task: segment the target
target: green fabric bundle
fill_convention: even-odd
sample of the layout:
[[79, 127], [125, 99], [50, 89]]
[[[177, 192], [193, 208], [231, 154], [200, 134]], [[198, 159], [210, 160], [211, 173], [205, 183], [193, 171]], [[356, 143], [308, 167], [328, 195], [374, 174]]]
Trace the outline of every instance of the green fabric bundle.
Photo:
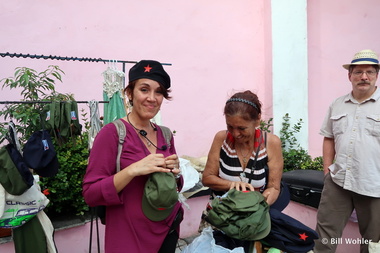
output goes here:
[[226, 194], [221, 197], [216, 197], [211, 204], [212, 209], [208, 213], [206, 220], [217, 228], [221, 230], [229, 236], [236, 239], [250, 241], [263, 239], [265, 237], [269, 234], [271, 227], [269, 212], [269, 207], [261, 193], [254, 191], [242, 192], [235, 189], [231, 189]]

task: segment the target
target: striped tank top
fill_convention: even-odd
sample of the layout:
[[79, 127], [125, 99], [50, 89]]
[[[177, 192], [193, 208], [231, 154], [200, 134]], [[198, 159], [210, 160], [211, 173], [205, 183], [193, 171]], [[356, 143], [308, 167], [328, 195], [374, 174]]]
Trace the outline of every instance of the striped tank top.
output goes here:
[[[256, 139], [252, 153], [246, 167], [243, 171], [242, 165], [240, 163], [234, 143], [235, 142], [233, 136], [228, 132], [220, 151], [219, 170], [219, 176], [224, 179], [231, 181], [242, 181], [248, 183], [250, 179], [252, 185], [257, 191], [263, 192], [266, 186], [267, 178], [267, 173], [268, 169], [267, 164], [268, 159], [266, 147], [266, 132], [265, 134], [260, 130], [256, 130]], [[256, 165], [255, 166], [254, 162], [256, 155], [257, 150], [259, 150], [258, 153]], [[258, 149], [259, 145], [261, 147]]]

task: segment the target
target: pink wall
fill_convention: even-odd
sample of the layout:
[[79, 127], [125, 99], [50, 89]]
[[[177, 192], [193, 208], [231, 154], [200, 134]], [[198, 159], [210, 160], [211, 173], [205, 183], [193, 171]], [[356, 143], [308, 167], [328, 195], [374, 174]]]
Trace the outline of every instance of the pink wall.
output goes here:
[[380, 54], [380, 44], [379, 46], [380, 35], [376, 32], [380, 18], [378, 11], [380, 7], [380, 2], [376, 0], [365, 0], [358, 2], [354, 0], [340, 1], [333, 1], [324, 0], [320, 1], [308, 1], [308, 32], [309, 54], [309, 151], [314, 156], [322, 155], [322, 138], [319, 134], [319, 130], [329, 105], [334, 99], [351, 91], [351, 85], [347, 76], [347, 72], [342, 66], [343, 64], [350, 63], [355, 53], [363, 49], [372, 49]]
[[[264, 1], [241, 0], [237, 4], [230, 1], [133, 1], [110, 1], [88, 0], [71, 2], [43, 0], [33, 4], [27, 4], [23, 1], [18, 0], [0, 4], [2, 12], [0, 17], [2, 38], [0, 42], [0, 52], [86, 57], [125, 60], [154, 59], [174, 65], [165, 68], [172, 77], [173, 84], [172, 101], [163, 103], [162, 114], [163, 123], [176, 131], [176, 147], [180, 155], [202, 156], [207, 154], [215, 132], [225, 127], [222, 111], [225, 100], [236, 90], [251, 89], [259, 93], [268, 109], [267, 115], [271, 115], [270, 96], [271, 83], [267, 76], [266, 62], [270, 66], [270, 60], [266, 55], [271, 46], [266, 40], [270, 32], [266, 23], [269, 4]], [[24, 66], [43, 71], [50, 64], [59, 65], [66, 73], [63, 83], [57, 84], [57, 91], [64, 93], [74, 93], [76, 100], [102, 100], [102, 79], [101, 74], [108, 66], [102, 63], [68, 62], [61, 61], [6, 58], [0, 58], [0, 78], [12, 76], [15, 67]], [[19, 100], [18, 93], [0, 90], [0, 100]], [[128, 65], [127, 70], [132, 66]]]
[[[163, 123], [176, 131], [176, 147], [180, 155], [203, 156], [207, 153], [215, 132], [225, 127], [222, 111], [225, 100], [235, 91], [250, 89], [258, 93], [264, 105], [264, 119], [272, 116], [271, 59], [271, 32], [270, 1], [261, 0], [217, 1], [166, 1], [102, 1], [98, 0], [68, 1], [53, 1], [43, 0], [30, 4], [20, 0], [0, 2], [0, 29], [0, 52], [21, 53], [127, 60], [153, 59], [174, 64], [166, 68], [173, 81], [173, 100], [164, 104], [162, 110]], [[380, 17], [377, 12], [380, 4], [377, 0], [352, 0], [340, 1], [320, 0], [308, 2], [309, 86], [309, 151], [314, 156], [320, 156], [322, 139], [318, 132], [329, 104], [333, 99], [350, 91], [347, 74], [341, 65], [350, 61], [354, 53], [362, 49], [370, 48], [380, 53], [379, 36], [376, 32]], [[60, 66], [66, 73], [62, 84], [57, 84], [57, 91], [64, 93], [74, 93], [77, 100], [102, 100], [102, 73], [108, 65], [101, 63], [90, 63], [8, 58], [0, 58], [0, 79], [11, 76], [14, 72], [15, 67], [24, 66], [42, 71], [51, 64]], [[0, 100], [19, 100], [18, 91], [0, 90]]]
[[[271, 32], [270, 1], [256, 1], [242, 0], [238, 2], [224, 1], [159, 1], [115, 1], [111, 4], [98, 0], [92, 1], [86, 0], [73, 3], [42, 0], [32, 5], [17, 0], [0, 3], [2, 11], [0, 17], [1, 27], [0, 52], [22, 53], [127, 60], [153, 59], [174, 64], [166, 68], [173, 80], [173, 100], [164, 104], [162, 110], [163, 123], [176, 131], [176, 144], [179, 155], [202, 156], [207, 154], [215, 132], [225, 127], [222, 111], [226, 98], [235, 91], [250, 89], [258, 93], [264, 105], [263, 117], [268, 120], [272, 114], [271, 60]], [[329, 104], [333, 99], [350, 91], [347, 74], [341, 65], [350, 61], [355, 52], [367, 48], [380, 52], [376, 30], [379, 18], [376, 12], [380, 4], [377, 0], [363, 0], [358, 9], [356, 0], [348, 0], [344, 2], [323, 0], [308, 2], [309, 86], [309, 152], [314, 156], [321, 155], [321, 137], [318, 132]], [[7, 58], [0, 58], [0, 78], [12, 76], [15, 67], [22, 66], [43, 70], [50, 64], [58, 65], [66, 72], [63, 83], [57, 84], [57, 91], [64, 93], [72, 92], [77, 100], [102, 100], [102, 73], [108, 65], [101, 63], [93, 63]], [[0, 90], [0, 100], [19, 100], [17, 91]]]

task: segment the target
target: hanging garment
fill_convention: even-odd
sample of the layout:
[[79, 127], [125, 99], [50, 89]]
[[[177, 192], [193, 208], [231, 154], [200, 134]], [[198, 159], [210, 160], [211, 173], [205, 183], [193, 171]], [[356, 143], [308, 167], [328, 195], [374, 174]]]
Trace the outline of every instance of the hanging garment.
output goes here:
[[53, 135], [58, 143], [63, 143], [67, 141], [70, 137], [79, 136], [82, 130], [82, 126], [79, 122], [78, 111], [78, 106], [76, 101], [53, 101], [45, 105], [43, 109], [41, 114], [42, 124], [42, 129], [47, 129], [52, 137]]
[[98, 106], [99, 102], [94, 100], [90, 101], [89, 100], [90, 114], [90, 120], [89, 139], [88, 137], [89, 145], [89, 149], [91, 149], [93, 144], [93, 142], [97, 134], [100, 130], [101, 129], [101, 125], [99, 113], [99, 108]]
[[15, 249], [15, 253], [57, 253], [57, 249], [54, 240], [54, 228], [50, 220], [46, 214], [42, 210], [37, 216], [24, 225], [18, 228], [13, 230], [13, 237]]
[[[0, 183], [6, 188], [8, 192], [12, 194], [19, 195], [23, 193], [32, 186], [34, 181], [33, 176], [30, 170], [21, 154], [13, 144], [10, 143], [0, 149], [0, 179]], [[20, 176], [22, 180], [16, 180], [20, 178]]]
[[51, 221], [44, 211], [42, 211], [37, 214], [38, 219], [41, 224], [42, 228], [44, 231], [46, 239], [48, 253], [55, 253], [58, 251], [57, 250], [54, 239], [54, 227]]
[[76, 101], [66, 101], [62, 103], [61, 104], [61, 115], [59, 127], [61, 136], [67, 139], [67, 138], [80, 135], [82, 126], [79, 124], [78, 113], [78, 109]]
[[71, 103], [71, 126], [72, 134], [75, 135], [81, 135], [82, 126], [79, 122], [78, 107], [76, 100]]
[[33, 185], [33, 177], [27, 165], [25, 164], [20, 147], [20, 144], [17, 135], [16, 128], [12, 120], [9, 124], [9, 131], [6, 137], [10, 143], [5, 146], [1, 147], [0, 152], [0, 184], [5, 188], [8, 193], [15, 195], [20, 195], [23, 193]]
[[21, 227], [17, 228], [12, 231], [15, 250], [15, 253], [47, 253], [47, 244], [45, 235], [40, 222], [37, 217], [35, 217], [29, 221]]
[[58, 101], [52, 101], [51, 103], [47, 103], [43, 108], [41, 115], [42, 123], [43, 128], [47, 129], [49, 131], [50, 135], [55, 137], [57, 141], [59, 138], [60, 140], [60, 134], [59, 129], [60, 125], [61, 109], [60, 102]]
[[102, 74], [104, 78], [103, 87], [103, 97], [104, 101], [110, 101], [104, 104], [104, 118], [103, 120], [105, 125], [115, 120], [126, 116], [126, 110], [125, 112], [123, 89], [124, 87], [125, 73], [117, 69], [114, 63], [109, 65], [105, 71]]

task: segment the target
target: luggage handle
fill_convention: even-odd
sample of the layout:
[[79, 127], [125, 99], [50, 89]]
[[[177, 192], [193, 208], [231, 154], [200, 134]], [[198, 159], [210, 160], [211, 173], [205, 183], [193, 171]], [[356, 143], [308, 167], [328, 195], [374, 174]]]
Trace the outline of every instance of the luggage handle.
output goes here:
[[299, 199], [304, 198], [308, 198], [310, 197], [310, 193], [312, 193], [311, 190], [303, 188], [299, 188], [294, 187], [290, 188], [290, 192], [295, 198]]

